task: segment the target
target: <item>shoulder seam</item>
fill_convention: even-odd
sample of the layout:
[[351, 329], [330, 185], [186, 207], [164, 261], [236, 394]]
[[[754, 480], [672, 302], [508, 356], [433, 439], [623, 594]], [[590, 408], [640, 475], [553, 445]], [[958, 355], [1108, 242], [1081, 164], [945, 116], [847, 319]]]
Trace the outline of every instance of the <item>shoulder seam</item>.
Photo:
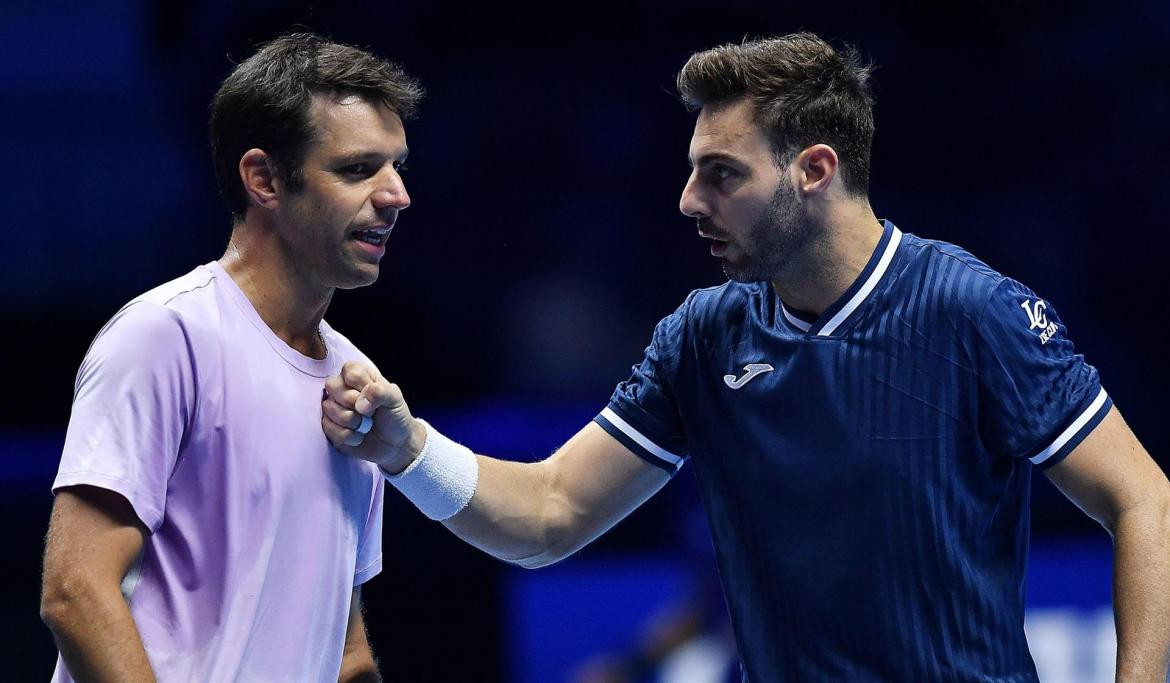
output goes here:
[[162, 306], [167, 306], [175, 299], [182, 295], [187, 294], [206, 287], [210, 286], [216, 278], [215, 273], [210, 273], [206, 281], [202, 283], [175, 293], [170, 297], [161, 303]]
[[[933, 241], [926, 240], [921, 241], [923, 247], [931, 249], [941, 256], [957, 262], [965, 268], [979, 275], [995, 281], [995, 286], [998, 286], [1000, 282], [1007, 277], [985, 264], [986, 269], [996, 274], [994, 276], [973, 266], [954, 254], [947, 253], [938, 247]], [[997, 280], [995, 276], [999, 276]]]
[[[157, 302], [153, 302], [143, 298], [140, 296], [120, 306], [103, 324], [91, 340], [83, 356], [83, 359], [89, 355], [97, 341], [122, 313], [129, 310], [136, 305], [142, 304], [153, 305], [162, 311], [166, 311], [175, 321], [178, 321], [178, 313], [166, 305], [171, 299], [161, 303]], [[80, 372], [75, 379], [74, 392], [76, 393], [78, 387], [77, 383], [80, 379]]]
[[976, 275], [992, 282], [992, 286], [985, 300], [982, 304], [974, 323], [977, 330], [980, 326], [987, 310], [996, 292], [1008, 278], [1008, 277], [983, 263], [985, 270], [975, 267], [964, 259], [940, 249], [934, 241], [928, 240], [920, 240], [921, 248], [929, 248], [940, 256], [954, 262]]

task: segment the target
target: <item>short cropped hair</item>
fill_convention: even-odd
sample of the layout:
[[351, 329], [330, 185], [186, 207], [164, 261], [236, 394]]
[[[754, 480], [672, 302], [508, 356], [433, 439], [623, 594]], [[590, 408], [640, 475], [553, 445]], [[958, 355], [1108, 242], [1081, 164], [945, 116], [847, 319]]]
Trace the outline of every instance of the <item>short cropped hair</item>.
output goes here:
[[868, 192], [870, 156], [874, 127], [870, 78], [872, 66], [863, 63], [856, 50], [848, 46], [839, 51], [811, 32], [801, 32], [778, 37], [724, 45], [692, 55], [677, 76], [677, 88], [686, 106], [693, 111], [708, 105], [717, 106], [745, 96], [754, 103], [757, 122], [770, 138], [777, 163], [789, 163], [796, 153], [814, 144], [827, 144], [838, 152], [844, 188], [852, 196], [865, 196]]
[[242, 220], [250, 202], [239, 177], [238, 164], [244, 153], [251, 148], [263, 149], [274, 161], [277, 176], [294, 192], [302, 188], [305, 151], [316, 135], [310, 112], [314, 95], [337, 97], [356, 95], [372, 102], [381, 102], [405, 120], [411, 118], [423, 93], [421, 86], [398, 65], [355, 47], [334, 42], [311, 33], [294, 33], [276, 39], [264, 45], [253, 55], [238, 65], [222, 83], [212, 102], [209, 130], [218, 188], [235, 220]]

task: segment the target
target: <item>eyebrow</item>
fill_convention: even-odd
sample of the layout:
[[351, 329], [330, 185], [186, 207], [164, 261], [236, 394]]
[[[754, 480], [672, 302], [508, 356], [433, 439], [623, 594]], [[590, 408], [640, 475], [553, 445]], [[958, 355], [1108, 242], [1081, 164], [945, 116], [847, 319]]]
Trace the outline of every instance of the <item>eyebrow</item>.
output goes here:
[[346, 164], [391, 158], [400, 163], [405, 161], [409, 155], [409, 147], [404, 147], [400, 155], [389, 155], [382, 152], [370, 150], [368, 151], [352, 151], [344, 152], [334, 158], [335, 163]]
[[688, 152], [687, 161], [692, 168], [697, 165], [703, 165], [719, 161], [727, 162], [738, 165], [743, 165], [743, 161], [728, 153], [719, 151], [705, 153], [700, 155], [697, 164]]

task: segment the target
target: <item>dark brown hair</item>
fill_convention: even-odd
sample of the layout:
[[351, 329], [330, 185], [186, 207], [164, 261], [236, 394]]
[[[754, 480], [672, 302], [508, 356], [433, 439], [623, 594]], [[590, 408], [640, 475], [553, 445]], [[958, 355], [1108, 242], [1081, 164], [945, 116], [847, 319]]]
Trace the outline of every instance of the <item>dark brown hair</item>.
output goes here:
[[778, 163], [789, 163], [795, 153], [814, 144], [822, 143], [833, 147], [839, 155], [844, 187], [853, 196], [864, 196], [868, 193], [870, 153], [874, 128], [872, 99], [869, 83], [872, 67], [862, 62], [856, 50], [848, 46], [838, 51], [813, 33], [803, 32], [778, 37], [724, 45], [692, 55], [677, 76], [677, 87], [687, 107], [694, 110], [710, 105], [718, 105], [746, 96], [755, 104], [757, 122], [770, 136]]
[[302, 168], [305, 150], [316, 135], [310, 113], [313, 95], [341, 96], [356, 95], [373, 102], [381, 102], [404, 119], [411, 118], [423, 93], [421, 86], [397, 65], [358, 48], [334, 42], [310, 33], [295, 33], [272, 40], [234, 69], [221, 85], [212, 102], [209, 128], [217, 181], [220, 192], [236, 221], [244, 218], [249, 202], [238, 173], [239, 160], [248, 149], [261, 148], [273, 158], [278, 176], [293, 191], [300, 190], [303, 181]]

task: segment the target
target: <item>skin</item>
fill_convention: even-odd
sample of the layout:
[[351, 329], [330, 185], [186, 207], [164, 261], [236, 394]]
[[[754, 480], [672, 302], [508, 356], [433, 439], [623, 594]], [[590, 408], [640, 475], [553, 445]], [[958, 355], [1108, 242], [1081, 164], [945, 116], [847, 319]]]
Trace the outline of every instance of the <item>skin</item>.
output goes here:
[[261, 149], [248, 150], [240, 160], [240, 176], [256, 210], [249, 210], [245, 223], [236, 226], [221, 264], [252, 302], [261, 317], [283, 341], [307, 356], [319, 358], [325, 353], [316, 332], [335, 291], [372, 284], [378, 277], [381, 256], [372, 254], [352, 234], [354, 230], [394, 225], [399, 212], [411, 204], [399, 170], [409, 154], [400, 117], [389, 109], [352, 96], [338, 101], [317, 95], [311, 108], [319, 138], [309, 147], [303, 163], [303, 188], [291, 193], [277, 175], [271, 158]]
[[[276, 175], [272, 159], [261, 149], [250, 149], [239, 162], [240, 178], [252, 202], [243, 220], [235, 225], [222, 265], [278, 337], [306, 356], [323, 359], [327, 352], [317, 330], [335, 290], [367, 285], [377, 280], [382, 252], [353, 238], [354, 230], [393, 226], [399, 212], [411, 204], [399, 171], [408, 153], [401, 118], [387, 107], [355, 97], [337, 98], [315, 96], [310, 112], [318, 135], [305, 152], [302, 187], [294, 193]], [[78, 681], [151, 681], [155, 680], [140, 637], [119, 587], [149, 535], [124, 497], [109, 491], [80, 485], [59, 491], [54, 502], [44, 561], [41, 614], [54, 636], [68, 668]], [[379, 675], [365, 635], [358, 589], [352, 598], [339, 681], [377, 681]]]
[[1113, 583], [1113, 604], [1118, 643], [1116, 681], [1166, 681], [1170, 662], [1170, 550], [1170, 486], [1165, 475], [1140, 444], [1115, 407], [1102, 422], [1065, 460], [1045, 472], [1066, 496], [1110, 533], [1114, 542]]
[[137, 518], [128, 502], [116, 493], [88, 486], [78, 486], [60, 491], [55, 499], [46, 545], [40, 614], [43, 620], [51, 629], [61, 654], [77, 681], [155, 681], [154, 676], [128, 606], [120, 590], [121, 582], [141, 550], [148, 532]]
[[381, 680], [367, 637], [360, 596], [360, 587], [355, 587], [351, 600], [343, 656], [339, 676], [339, 683], [376, 683]]
[[[680, 211], [696, 220], [701, 235], [713, 239], [712, 253], [719, 256], [731, 278], [769, 279], [786, 304], [818, 315], [831, 306], [860, 274], [881, 237], [881, 228], [865, 197], [852, 196], [844, 190], [836, 151], [821, 143], [799, 151], [785, 164], [777, 164], [765, 133], [755, 124], [750, 103], [741, 100], [701, 110], [688, 153], [693, 166], [680, 200]], [[480, 481], [468, 506], [443, 523], [461, 538], [499, 558], [526, 567], [538, 567], [562, 559], [597, 537], [656, 492], [669, 479], [664, 472], [642, 460], [592, 422], [542, 463], [512, 463], [477, 455]], [[1170, 496], [1170, 485], [1115, 409], [1065, 460], [1045, 472], [1056, 485], [1089, 515], [1103, 524], [1115, 539], [1115, 609], [1119, 644], [1118, 681], [1165, 681], [1170, 643]], [[346, 454], [379, 464], [389, 474], [399, 473], [415, 459], [426, 441], [426, 428], [412, 416], [400, 389], [367, 364], [352, 363], [327, 382], [321, 426], [330, 440]], [[365, 414], [373, 417], [373, 429], [364, 436], [353, 431]]]
[[693, 168], [680, 198], [680, 212], [696, 220], [700, 236], [712, 239], [713, 254], [718, 254], [729, 277], [740, 280], [770, 280], [787, 306], [819, 315], [844, 293], [864, 268], [883, 231], [866, 198], [848, 196], [838, 175], [839, 159], [834, 149], [822, 144], [807, 147], [782, 166], [777, 164], [767, 134], [754, 122], [754, 108], [744, 99], [716, 106], [704, 107], [698, 117], [687, 157]]

